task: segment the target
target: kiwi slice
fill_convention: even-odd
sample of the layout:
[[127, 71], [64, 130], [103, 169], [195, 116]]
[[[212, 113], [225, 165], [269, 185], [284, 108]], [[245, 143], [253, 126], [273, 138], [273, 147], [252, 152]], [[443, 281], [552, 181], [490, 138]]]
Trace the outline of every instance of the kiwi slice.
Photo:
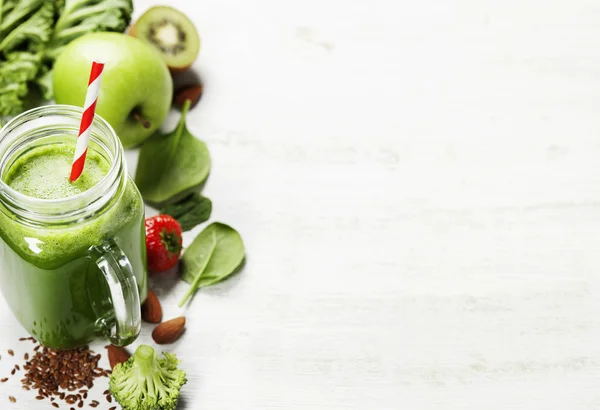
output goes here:
[[176, 72], [182, 71], [190, 67], [197, 57], [200, 49], [200, 39], [197, 30], [191, 21], [183, 14], [179, 11], [169, 6], [156, 6], [149, 9], [138, 19], [130, 30], [130, 34], [155, 47], [162, 55], [164, 60], [171, 71]]

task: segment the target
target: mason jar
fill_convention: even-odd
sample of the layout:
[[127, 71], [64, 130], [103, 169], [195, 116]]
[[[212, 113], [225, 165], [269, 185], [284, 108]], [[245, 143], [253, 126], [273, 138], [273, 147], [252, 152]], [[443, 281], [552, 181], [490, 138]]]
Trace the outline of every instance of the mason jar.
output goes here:
[[[82, 108], [63, 105], [51, 105], [33, 109], [14, 118], [0, 130], [0, 289], [12, 312], [24, 328], [41, 343], [49, 347], [63, 349], [81, 346], [102, 335], [113, 344], [126, 345], [135, 340], [140, 331], [140, 303], [147, 297], [147, 282], [143, 199], [128, 173], [120, 140], [108, 123], [96, 114], [92, 125], [86, 163], [83, 174], [74, 184], [91, 184], [78, 188], [82, 192], [72, 193], [62, 178], [69, 178], [63, 155], [73, 155], [82, 113]], [[94, 171], [99, 180], [90, 179]]]

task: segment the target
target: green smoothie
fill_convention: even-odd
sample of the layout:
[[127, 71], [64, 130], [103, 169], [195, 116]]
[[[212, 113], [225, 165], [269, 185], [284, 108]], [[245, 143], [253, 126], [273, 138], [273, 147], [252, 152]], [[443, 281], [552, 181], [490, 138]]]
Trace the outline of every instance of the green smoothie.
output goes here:
[[[144, 209], [140, 194], [129, 177], [125, 176], [117, 194], [98, 212], [80, 220], [63, 224], [34, 224], [18, 219], [0, 202], [0, 279], [5, 299], [22, 325], [43, 344], [56, 348], [67, 348], [90, 342], [101, 330], [96, 318], [103, 316], [110, 321], [112, 309], [109, 290], [102, 274], [89, 255], [89, 248], [112, 238], [130, 261], [137, 280], [141, 301], [145, 300], [147, 293], [144, 233]], [[68, 198], [85, 192], [100, 182], [109, 171], [111, 165], [104, 156], [90, 148], [87, 155], [84, 173], [73, 184], [68, 179], [75, 146], [65, 143], [54, 143], [35, 147], [24, 153], [0, 175], [8, 186], [25, 195], [46, 200]]]
[[66, 198], [86, 191], [97, 184], [108, 172], [110, 168], [110, 164], [96, 152], [90, 151], [86, 157], [84, 172], [75, 182], [70, 182], [69, 178], [73, 156], [73, 147], [66, 144], [57, 143], [36, 148], [22, 155], [9, 169], [3, 179], [9, 186], [19, 192], [28, 196], [43, 199], [55, 199]]

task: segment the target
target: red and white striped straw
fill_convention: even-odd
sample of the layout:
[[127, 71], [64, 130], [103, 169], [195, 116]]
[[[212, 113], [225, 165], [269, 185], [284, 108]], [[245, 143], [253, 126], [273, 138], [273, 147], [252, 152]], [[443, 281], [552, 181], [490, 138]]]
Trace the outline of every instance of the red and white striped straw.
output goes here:
[[91, 129], [95, 113], [96, 104], [100, 87], [101, 77], [104, 66], [104, 62], [93, 61], [84, 106], [84, 111], [82, 115], [77, 141], [74, 158], [72, 165], [70, 177], [71, 182], [75, 181], [82, 174], [85, 162]]

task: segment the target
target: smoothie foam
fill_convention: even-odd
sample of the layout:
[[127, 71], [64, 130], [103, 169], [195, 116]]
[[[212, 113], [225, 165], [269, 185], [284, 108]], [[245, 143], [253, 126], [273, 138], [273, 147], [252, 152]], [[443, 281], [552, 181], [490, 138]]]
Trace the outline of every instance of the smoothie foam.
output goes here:
[[74, 152], [74, 146], [63, 143], [37, 147], [20, 156], [10, 168], [3, 179], [10, 187], [25, 195], [42, 199], [57, 199], [64, 198], [79, 194], [89, 189], [95, 185], [108, 173], [110, 166], [107, 160], [92, 150], [88, 150], [84, 171], [76, 181], [70, 183], [69, 178]]

